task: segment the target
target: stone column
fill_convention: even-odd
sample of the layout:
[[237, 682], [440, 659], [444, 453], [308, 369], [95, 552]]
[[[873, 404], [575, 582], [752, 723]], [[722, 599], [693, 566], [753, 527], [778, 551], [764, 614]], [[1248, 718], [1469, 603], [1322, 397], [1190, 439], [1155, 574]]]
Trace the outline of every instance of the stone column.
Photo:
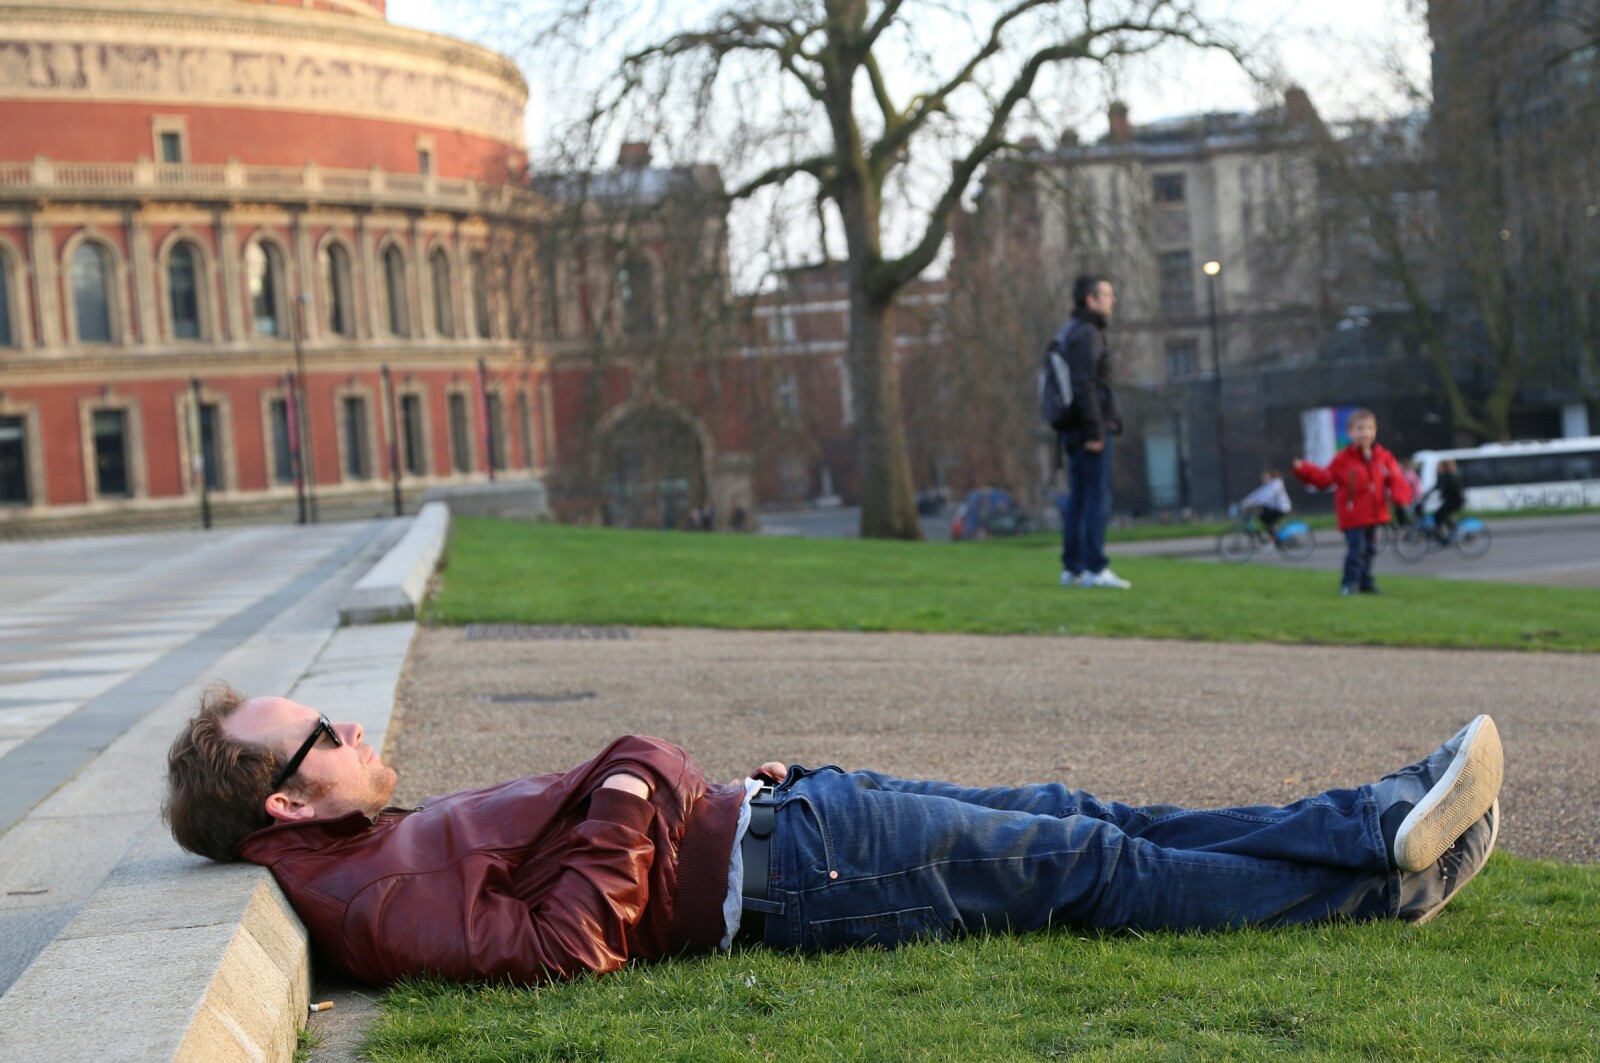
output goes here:
[[408, 226], [408, 236], [410, 268], [408, 272], [410, 276], [410, 287], [413, 293], [408, 324], [411, 336], [415, 338], [425, 337], [427, 333], [425, 322], [432, 312], [425, 312], [421, 301], [424, 287], [432, 287], [424, 284], [425, 264], [421, 259], [423, 243], [418, 230], [418, 217], [413, 215]]
[[379, 326], [378, 313], [377, 285], [382, 282], [378, 275], [379, 265], [376, 260], [374, 242], [367, 213], [357, 213], [356, 220], [357, 268], [360, 280], [355, 286], [361, 294], [357, 309], [357, 330], [360, 338], [370, 340], [376, 335]]
[[228, 341], [235, 344], [243, 343], [248, 337], [245, 327], [245, 308], [243, 304], [242, 281], [240, 254], [235, 225], [231, 216], [224, 211], [217, 211], [216, 226], [218, 244], [217, 255], [222, 267], [224, 319], [226, 323]]
[[50, 224], [37, 213], [30, 213], [28, 219], [30, 242], [30, 252], [37, 311], [36, 332], [41, 348], [59, 348], [63, 341], [56, 253]]
[[134, 275], [135, 303], [138, 324], [137, 333], [139, 346], [153, 346], [161, 341], [155, 279], [156, 266], [152, 250], [148, 222], [141, 212], [128, 212], [124, 220]]
[[[309, 297], [300, 312], [303, 329], [302, 338], [306, 341], [317, 341], [325, 336], [325, 322], [319, 311], [321, 304], [317, 298], [313, 257], [303, 212], [297, 209], [293, 214], [291, 226], [294, 259], [296, 263], [298, 278], [291, 282], [290, 300], [296, 300], [302, 292]], [[297, 311], [291, 305], [291, 314]]]

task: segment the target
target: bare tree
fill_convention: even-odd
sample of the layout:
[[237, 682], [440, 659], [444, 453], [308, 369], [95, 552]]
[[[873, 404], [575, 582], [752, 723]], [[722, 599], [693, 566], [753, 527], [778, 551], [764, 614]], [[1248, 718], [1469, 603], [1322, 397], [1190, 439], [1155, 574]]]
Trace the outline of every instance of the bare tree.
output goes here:
[[[1426, 125], [1401, 121], [1367, 123], [1324, 141], [1323, 161], [1335, 202], [1328, 219], [1336, 238], [1367, 247], [1367, 267], [1387, 280], [1410, 308], [1420, 352], [1432, 363], [1458, 432], [1484, 439], [1510, 438], [1512, 408], [1533, 387], [1594, 395], [1597, 309], [1600, 305], [1599, 139], [1594, 94], [1580, 91], [1596, 77], [1593, 48], [1573, 47], [1575, 25], [1546, 17], [1536, 0], [1513, 0], [1501, 5], [1436, 5], [1431, 14], [1440, 63], [1432, 93], [1407, 85], [1407, 95], [1429, 109]], [[1583, 77], [1567, 78], [1574, 65]]]
[[[633, 40], [596, 100], [584, 135], [593, 143], [601, 126], [633, 128], [672, 112], [683, 130], [717, 130], [732, 200], [799, 189], [813, 197], [819, 218], [840, 228], [850, 277], [848, 361], [856, 394], [865, 537], [919, 538], [891, 323], [896, 294], [936, 261], [947, 240], [949, 220], [981, 165], [1006, 145], [1008, 127], [1035, 94], [1081, 66], [1097, 68], [1174, 41], [1217, 45], [1192, 0], [1007, 0], [957, 8], [930, 0], [742, 0], [696, 6], [689, 15], [674, 4], [647, 11], [617, 0], [562, 0], [536, 39], [553, 48], [583, 47], [597, 41]], [[914, 173], [913, 153], [933, 154], [935, 177]]]

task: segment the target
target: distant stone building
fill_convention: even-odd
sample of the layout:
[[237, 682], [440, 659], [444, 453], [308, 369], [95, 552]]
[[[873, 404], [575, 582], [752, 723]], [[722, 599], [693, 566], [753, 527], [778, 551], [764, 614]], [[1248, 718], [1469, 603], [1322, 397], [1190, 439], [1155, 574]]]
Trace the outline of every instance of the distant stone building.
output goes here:
[[1119, 295], [1113, 334], [1128, 427], [1118, 473], [1118, 505], [1142, 511], [1214, 506], [1243, 492], [1260, 458], [1260, 425], [1244, 424], [1230, 402], [1226, 419], [1219, 406], [1245, 374], [1253, 378], [1259, 366], [1314, 347], [1320, 335], [1324, 300], [1318, 227], [1320, 190], [1316, 154], [1322, 123], [1305, 92], [1292, 88], [1281, 106], [1255, 114], [1203, 114], [1134, 125], [1124, 105], [1112, 105], [1107, 136], [1092, 145], [1069, 140], [1052, 149], [1035, 146], [987, 175], [955, 273], [1009, 272], [1032, 291], [1035, 305], [1012, 310], [1034, 320], [1028, 359], [1036, 360], [1048, 336], [1070, 312], [1070, 280], [1077, 273], [1101, 273], [1113, 279]]
[[[509, 59], [460, 41], [388, 25], [381, 0], [327, 0], [290, 6], [231, 0], [16, 0], [0, 25], [0, 526], [61, 517], [99, 518], [191, 506], [203, 483], [220, 506], [292, 507], [298, 465], [321, 500], [379, 498], [388, 488], [391, 442], [405, 487], [484, 478], [494, 469], [531, 476], [542, 468], [554, 429], [525, 358], [490, 237], [499, 223], [538, 214], [538, 199], [523, 188], [525, 84]], [[304, 393], [294, 386], [297, 353], [303, 354]]]

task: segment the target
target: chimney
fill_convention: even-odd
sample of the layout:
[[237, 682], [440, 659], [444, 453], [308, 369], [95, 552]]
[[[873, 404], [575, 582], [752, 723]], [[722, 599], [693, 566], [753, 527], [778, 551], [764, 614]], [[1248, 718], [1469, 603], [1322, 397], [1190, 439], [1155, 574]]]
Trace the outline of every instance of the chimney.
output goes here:
[[1037, 153], [1041, 147], [1040, 139], [1035, 135], [1030, 134], [1023, 137], [1018, 143], [1018, 147], [1025, 153]]
[[651, 161], [651, 151], [649, 142], [629, 141], [622, 144], [618, 155], [617, 164], [619, 168], [628, 169], [644, 169], [648, 167]]
[[1301, 86], [1291, 86], [1285, 92], [1284, 103], [1286, 123], [1290, 125], [1318, 124], [1319, 116], [1306, 91]]
[[1110, 140], [1115, 143], [1123, 143], [1133, 140], [1133, 128], [1129, 119], [1128, 109], [1126, 105], [1119, 100], [1111, 104], [1109, 111]]

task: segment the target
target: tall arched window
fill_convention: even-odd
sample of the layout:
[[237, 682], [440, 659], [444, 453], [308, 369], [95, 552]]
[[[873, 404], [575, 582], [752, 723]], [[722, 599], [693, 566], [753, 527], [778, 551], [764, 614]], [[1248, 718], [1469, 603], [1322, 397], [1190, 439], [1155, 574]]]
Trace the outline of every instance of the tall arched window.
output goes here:
[[112, 309], [110, 282], [112, 271], [108, 253], [100, 244], [84, 241], [73, 253], [70, 270], [78, 341], [82, 343], [108, 344], [113, 342]]
[[449, 262], [443, 248], [437, 248], [430, 254], [430, 271], [432, 280], [435, 330], [439, 336], [454, 336], [453, 301], [451, 291]]
[[396, 337], [409, 335], [409, 314], [406, 290], [405, 259], [398, 247], [390, 245], [384, 253], [385, 286], [389, 332]]
[[326, 295], [327, 327], [331, 334], [349, 337], [354, 335], [354, 309], [349, 256], [343, 246], [331, 242], [324, 250], [322, 258], [324, 289]]
[[483, 252], [477, 251], [470, 256], [469, 280], [471, 287], [474, 325], [478, 338], [490, 338], [492, 330], [491, 323], [489, 294], [486, 281], [486, 272]]
[[173, 339], [201, 339], [199, 269], [199, 256], [192, 244], [185, 241], [175, 245], [168, 256], [167, 275], [171, 329]]
[[262, 241], [254, 241], [246, 248], [245, 265], [255, 335], [277, 337], [285, 334], [285, 324], [282, 311], [283, 279], [283, 260], [281, 252], [275, 245]]
[[10, 310], [10, 287], [12, 272], [10, 260], [4, 252], [0, 250], [0, 346], [11, 346], [17, 343]]
[[649, 262], [640, 257], [631, 257], [623, 261], [618, 271], [618, 284], [621, 297], [624, 329], [628, 335], [649, 335], [655, 332], [655, 319], [653, 273]]

